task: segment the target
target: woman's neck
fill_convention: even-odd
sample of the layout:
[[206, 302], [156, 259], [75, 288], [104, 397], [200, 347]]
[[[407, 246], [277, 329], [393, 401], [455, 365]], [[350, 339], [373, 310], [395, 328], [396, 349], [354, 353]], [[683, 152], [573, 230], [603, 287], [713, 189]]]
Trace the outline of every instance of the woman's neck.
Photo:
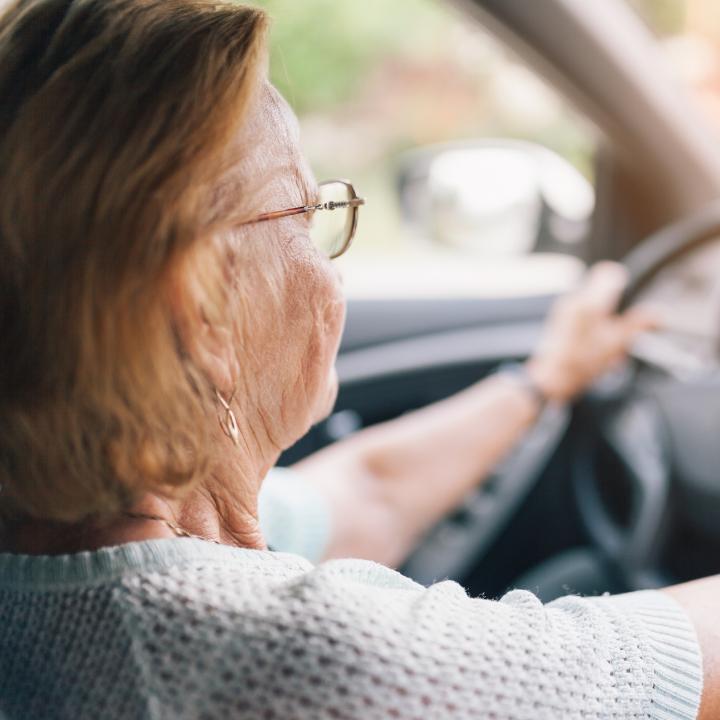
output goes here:
[[228, 512], [223, 500], [210, 495], [206, 489], [199, 489], [181, 501], [172, 501], [149, 494], [126, 512], [104, 521], [88, 520], [77, 523], [64, 523], [39, 519], [25, 519], [10, 526], [0, 538], [0, 552], [35, 555], [53, 555], [68, 554], [154, 539], [165, 539], [188, 535], [213, 542], [254, 549], [266, 549], [257, 517], [257, 498], [244, 498], [244, 502], [235, 502]]

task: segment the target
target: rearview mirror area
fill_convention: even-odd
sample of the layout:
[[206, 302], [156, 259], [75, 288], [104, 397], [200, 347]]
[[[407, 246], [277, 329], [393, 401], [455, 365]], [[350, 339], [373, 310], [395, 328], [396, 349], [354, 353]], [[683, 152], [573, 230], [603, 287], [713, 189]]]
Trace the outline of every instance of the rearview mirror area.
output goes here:
[[512, 257], [537, 252], [557, 252], [581, 256], [595, 205], [594, 189], [585, 177], [565, 159], [544, 147], [528, 142], [502, 139], [474, 141], [433, 146], [409, 152], [401, 158], [398, 176], [398, 189], [403, 218], [414, 238], [473, 254], [492, 257]]

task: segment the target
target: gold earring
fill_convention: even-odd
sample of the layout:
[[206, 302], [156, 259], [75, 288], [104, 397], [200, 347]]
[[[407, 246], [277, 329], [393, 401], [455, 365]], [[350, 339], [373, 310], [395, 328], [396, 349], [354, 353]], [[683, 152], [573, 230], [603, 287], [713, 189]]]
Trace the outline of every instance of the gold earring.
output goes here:
[[239, 429], [236, 417], [230, 406], [235, 393], [233, 393], [228, 401], [224, 399], [218, 390], [215, 390], [216, 397], [224, 409], [224, 417], [217, 416], [221, 428], [226, 435], [230, 438], [236, 447], [240, 445], [240, 436]]

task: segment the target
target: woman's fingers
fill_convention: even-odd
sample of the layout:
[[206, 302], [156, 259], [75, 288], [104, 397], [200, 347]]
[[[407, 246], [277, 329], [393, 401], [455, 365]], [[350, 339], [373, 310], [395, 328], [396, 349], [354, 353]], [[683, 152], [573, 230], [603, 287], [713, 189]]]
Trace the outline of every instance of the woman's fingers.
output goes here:
[[585, 282], [577, 294], [576, 299], [585, 309], [598, 313], [609, 314], [615, 311], [626, 287], [629, 278], [627, 269], [619, 263], [604, 261], [595, 265], [588, 271]]
[[646, 331], [656, 329], [662, 325], [662, 319], [661, 314], [657, 309], [642, 305], [638, 305], [625, 312], [622, 317], [624, 321], [638, 332]]
[[627, 269], [617, 263], [603, 262], [593, 267], [588, 273], [584, 284], [575, 292], [561, 299], [550, 316], [542, 342], [532, 357], [530, 366], [539, 385], [548, 396], [563, 401], [572, 398], [625, 357], [636, 335], [659, 326], [658, 313], [646, 307], [635, 307], [620, 315], [616, 314], [616, 308], [628, 281]]
[[641, 306], [637, 306], [628, 310], [619, 318], [621, 325], [621, 329], [625, 345], [628, 347], [638, 334], [656, 329], [662, 325], [662, 321], [659, 313], [655, 310], [648, 307]]

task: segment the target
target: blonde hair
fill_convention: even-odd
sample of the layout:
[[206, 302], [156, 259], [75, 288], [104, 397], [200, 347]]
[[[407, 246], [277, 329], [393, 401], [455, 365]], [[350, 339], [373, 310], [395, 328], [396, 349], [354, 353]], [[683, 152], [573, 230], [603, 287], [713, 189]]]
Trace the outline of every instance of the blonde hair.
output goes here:
[[192, 485], [208, 468], [210, 422], [216, 422], [209, 383], [182, 347], [168, 303], [168, 288], [178, 267], [193, 257], [219, 219], [212, 215], [223, 153], [242, 120], [257, 80], [264, 51], [265, 15], [260, 11], [235, 4], [197, 0], [15, 0], [0, 16], [0, 482], [0, 509], [6, 517], [28, 516], [67, 521], [117, 512], [145, 491], [169, 492]]

